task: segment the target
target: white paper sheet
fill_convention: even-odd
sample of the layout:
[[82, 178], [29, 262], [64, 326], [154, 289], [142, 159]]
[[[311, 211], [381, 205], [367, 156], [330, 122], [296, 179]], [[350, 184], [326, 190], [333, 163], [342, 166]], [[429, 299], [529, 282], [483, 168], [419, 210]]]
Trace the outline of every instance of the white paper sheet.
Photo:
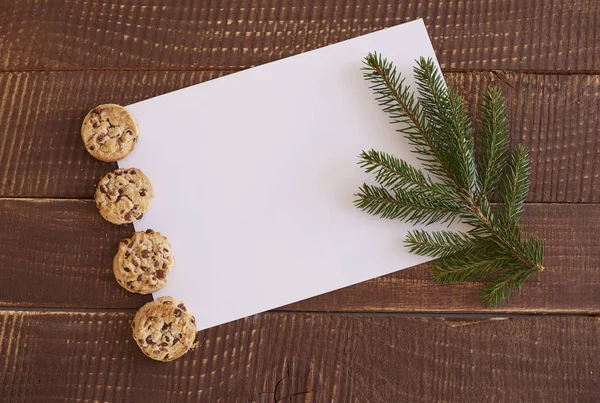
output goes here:
[[375, 50], [393, 61], [410, 84], [415, 60], [421, 56], [436, 58], [422, 20], [411, 22], [220, 78], [128, 106], [137, 118], [140, 129], [139, 142], [134, 152], [118, 165], [122, 167], [138, 167], [149, 177], [154, 187], [155, 199], [148, 213], [135, 226], [137, 231], [151, 228], [165, 234], [171, 241], [176, 264], [169, 276], [168, 284], [153, 296], [171, 295], [184, 301], [196, 317], [199, 330], [271, 309], [421, 263], [429, 259], [410, 255], [402, 241], [411, 225], [370, 216], [353, 206], [354, 195], [361, 183], [372, 180], [357, 164], [359, 152], [372, 148], [393, 153], [412, 162], [417, 162], [405, 139], [397, 133], [377, 104], [360, 71], [364, 55]]

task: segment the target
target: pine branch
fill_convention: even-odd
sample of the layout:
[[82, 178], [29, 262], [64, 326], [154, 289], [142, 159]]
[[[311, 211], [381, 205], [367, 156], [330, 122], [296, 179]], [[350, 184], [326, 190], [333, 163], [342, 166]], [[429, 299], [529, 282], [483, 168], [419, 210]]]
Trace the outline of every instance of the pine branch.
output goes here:
[[448, 168], [443, 156], [443, 144], [435, 137], [430, 132], [427, 121], [424, 116], [422, 109], [418, 107], [413, 94], [409, 87], [404, 85], [404, 79], [400, 77], [392, 63], [383, 58], [376, 53], [368, 55], [365, 59], [364, 78], [372, 83], [371, 88], [376, 96], [376, 101], [383, 107], [383, 111], [389, 114], [391, 123], [399, 125], [397, 130], [405, 136], [418, 154], [425, 168], [444, 183], [452, 186], [458, 184], [457, 180], [452, 171]]
[[469, 281], [473, 281], [484, 278], [495, 271], [501, 268], [504, 263], [502, 259], [492, 257], [480, 256], [476, 254], [469, 254], [465, 255], [453, 255], [439, 260], [434, 266], [431, 271], [433, 280], [437, 282], [448, 284]]
[[529, 180], [529, 158], [526, 150], [521, 144], [512, 150], [508, 159], [507, 171], [501, 184], [501, 198], [503, 203], [503, 207], [502, 211], [508, 221], [514, 223], [518, 222], [522, 214], [525, 200], [529, 190], [530, 181]]
[[[442, 283], [481, 279], [486, 282], [480, 298], [491, 307], [507, 301], [514, 289], [519, 290], [532, 273], [543, 271], [544, 241], [522, 231], [519, 222], [529, 187], [529, 159], [524, 147], [518, 146], [508, 154], [508, 127], [503, 98], [498, 88], [489, 88], [481, 107], [481, 121], [476, 154], [471, 125], [463, 101], [457, 94], [447, 88], [433, 61], [421, 58], [414, 69], [418, 100], [391, 63], [375, 53], [365, 57], [364, 77], [370, 81], [377, 101], [420, 156], [424, 168], [434, 176], [436, 180], [431, 179], [421, 171], [402, 160], [388, 154], [372, 150], [361, 154], [360, 165], [369, 173], [373, 173], [380, 186], [364, 185], [357, 196], [356, 205], [367, 212], [385, 218], [396, 218], [415, 223], [451, 222], [457, 217], [472, 227], [467, 233], [444, 231], [429, 232], [418, 230], [409, 232], [405, 242], [413, 253], [441, 258], [432, 270], [433, 279]], [[489, 199], [497, 190], [500, 194], [501, 204], [496, 208], [491, 207]]]
[[473, 248], [481, 241], [481, 239], [467, 234], [447, 231], [436, 231], [430, 232], [422, 230], [415, 230], [408, 233], [405, 243], [410, 248], [410, 252], [421, 256], [442, 257], [454, 254], [464, 253]]
[[356, 206], [371, 214], [390, 219], [400, 219], [417, 224], [430, 224], [436, 222], [451, 222], [460, 212], [459, 207], [451, 202], [424, 197], [406, 192], [390, 192], [386, 188], [364, 184], [359, 190], [355, 202]]
[[506, 165], [506, 155], [509, 143], [508, 136], [508, 123], [502, 94], [498, 87], [490, 87], [484, 96], [480, 111], [481, 119], [480, 121], [482, 132], [478, 139], [478, 147], [479, 153], [477, 161], [477, 167], [479, 174], [479, 203], [484, 199], [488, 200], [497, 188], [500, 177]]
[[445, 161], [445, 165], [451, 172], [460, 188], [465, 189], [468, 196], [474, 191], [476, 179], [476, 167], [474, 153], [474, 144], [471, 129], [471, 125], [463, 103], [459, 96], [446, 88], [445, 84], [434, 63], [431, 59], [427, 60], [421, 57], [417, 62], [414, 72], [419, 98], [419, 103], [428, 119], [430, 130], [444, 147], [440, 147], [440, 155]]
[[529, 270], [515, 269], [492, 280], [485, 285], [480, 296], [480, 299], [485, 302], [488, 307], [495, 307], [504, 302], [508, 301], [512, 292], [516, 291], [520, 292], [523, 285], [535, 270]]
[[389, 154], [373, 150], [360, 153], [359, 165], [368, 173], [373, 173], [377, 182], [383, 186], [397, 190], [417, 192], [424, 196], [439, 197], [449, 200], [456, 200], [458, 197], [452, 188], [435, 183], [420, 170], [414, 167], [403, 160]]

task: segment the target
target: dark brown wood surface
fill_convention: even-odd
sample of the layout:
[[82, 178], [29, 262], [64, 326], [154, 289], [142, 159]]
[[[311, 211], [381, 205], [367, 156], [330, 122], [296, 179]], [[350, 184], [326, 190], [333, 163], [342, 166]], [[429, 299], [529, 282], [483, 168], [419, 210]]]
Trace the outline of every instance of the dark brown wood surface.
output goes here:
[[[217, 71], [62, 71], [58, 72], [34, 72], [0, 73], [0, 93], [5, 94], [0, 106], [0, 186], [0, 196], [17, 197], [92, 198], [96, 182], [114, 165], [97, 161], [87, 153], [79, 137], [75, 136], [87, 111], [95, 105], [104, 102], [116, 102], [125, 105], [214, 78], [225, 73]], [[448, 84], [460, 91], [472, 106], [474, 117], [480, 93], [490, 84], [499, 85], [504, 91], [508, 102], [513, 143], [521, 142], [529, 148], [532, 161], [532, 188], [528, 200], [534, 202], [600, 202], [600, 138], [597, 134], [600, 121], [600, 113], [587, 113], [600, 110], [600, 75], [525, 74], [506, 71], [447, 73]]]
[[[118, 242], [133, 232], [133, 226], [115, 226], [100, 218], [93, 200], [19, 199], [5, 199], [0, 202], [0, 222], [6, 223], [13, 231], [0, 231], [0, 244], [5, 245], [0, 255], [0, 265], [3, 275], [12, 286], [0, 290], [0, 306], [80, 308], [137, 308], [150, 298], [126, 292], [116, 283], [112, 271], [112, 261]], [[598, 252], [598, 235], [600, 231], [600, 220], [588, 218], [600, 216], [600, 204], [527, 204], [524, 222], [526, 229], [546, 239], [545, 271], [529, 282], [522, 295], [514, 297], [511, 303], [498, 308], [503, 312], [523, 312], [600, 314], [600, 256]], [[443, 285], [430, 282], [426, 264], [287, 306], [282, 309], [302, 311], [398, 312], [415, 311], [456, 312], [489, 312], [476, 298], [482, 283]], [[53, 293], [54, 288], [70, 291]], [[580, 225], [588, 219], [588, 225]]]
[[168, 363], [153, 362], [145, 357], [130, 336], [130, 322], [134, 313], [112, 312], [108, 313], [22, 312], [7, 311], [0, 315], [0, 338], [5, 340], [4, 368], [0, 367], [2, 395], [7, 401], [46, 402], [80, 401], [243, 402], [428, 402], [437, 401], [476, 402], [501, 401], [514, 402], [537, 401], [541, 402], [596, 401], [600, 399], [600, 361], [589, 358], [599, 353], [597, 344], [590, 344], [591, 339], [600, 337], [599, 319], [575, 317], [480, 317], [476, 318], [442, 317], [370, 316], [285, 313], [269, 313], [250, 317], [197, 333], [198, 348], [184, 359]]
[[[248, 0], [160, 2], [156, 0], [95, 1], [0, 0], [0, 402], [278, 402], [600, 402], [600, 161], [600, 2], [593, 0], [348, 0], [304, 1]], [[78, 134], [81, 119], [89, 108], [103, 102], [131, 103], [247, 68], [408, 21], [423, 17], [449, 85], [464, 95], [474, 118], [481, 92], [490, 84], [500, 85], [507, 98], [512, 143], [524, 143], [531, 153], [532, 184], [525, 213], [525, 226], [546, 240], [546, 271], [523, 287], [523, 293], [495, 311], [486, 309], [475, 300], [480, 283], [446, 286], [431, 283], [426, 264], [198, 333], [199, 348], [180, 360], [164, 365], [145, 358], [130, 338], [129, 322], [136, 309], [150, 298], [125, 293], [112, 279], [110, 264], [117, 241], [132, 232], [132, 226], [114, 227], [100, 218], [91, 199], [96, 181], [114, 166], [94, 160], [85, 152]]]
[[0, 66], [7, 70], [106, 68], [233, 69], [261, 64], [419, 18], [424, 18], [443, 69], [518, 69], [569, 72], [598, 72], [600, 64], [599, 7], [597, 0], [446, 0], [373, 1], [363, 0], [322, 1], [262, 0], [222, 0], [167, 2], [152, 0], [125, 0], [118, 3], [89, 1], [66, 1], [16, 0], [3, 2], [0, 18]]

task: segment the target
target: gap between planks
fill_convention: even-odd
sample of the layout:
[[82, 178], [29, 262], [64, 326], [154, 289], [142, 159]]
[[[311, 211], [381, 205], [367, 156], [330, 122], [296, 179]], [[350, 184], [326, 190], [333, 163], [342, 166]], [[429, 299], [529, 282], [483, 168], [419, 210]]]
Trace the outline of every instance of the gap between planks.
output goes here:
[[[563, 317], [600, 318], [599, 314], [591, 314], [563, 311], [532, 313], [534, 312], [524, 312], [520, 313], [516, 312], [506, 313], [495, 311], [488, 313], [451, 313], [430, 311], [416, 312], [387, 312], [335, 311], [290, 310], [280, 309], [282, 310], [275, 309], [247, 316], [250, 317], [267, 313], [274, 314], [305, 314], [323, 316], [355, 316], [378, 317], [401, 317], [463, 319], [482, 319], [499, 320], [513, 318], [539, 317], [543, 316], [556, 317]], [[11, 312], [54, 313], [60, 314], [83, 313], [100, 313], [104, 314], [121, 313], [136, 313], [138, 309], [130, 308], [69, 308], [2, 306], [0, 309], [0, 315]]]
[[[260, 65], [238, 66], [209, 66], [192, 68], [188, 67], [180, 68], [174, 68], [170, 67], [164, 68], [156, 67], [124, 68], [98, 67], [72, 68], [30, 68], [8, 69], [0, 69], [0, 74], [7, 73], [33, 73], [37, 72], [42, 73], [81, 72], [90, 72], [94, 71], [105, 72], [221, 72], [238, 72], [255, 67], [259, 67], [273, 62], [268, 62]], [[515, 69], [479, 69], [457, 68], [443, 68], [441, 72], [452, 74], [486, 73], [495, 72], [507, 72], [519, 74], [555, 76], [600, 75], [600, 70], [576, 70], [572, 71], [566, 70]], [[277, 60], [283, 60], [286, 58]]]
[[[94, 200], [94, 197], [85, 198], [79, 197], [51, 197], [13, 196], [0, 196], [0, 202], [7, 201], [22, 201], [41, 202], [39, 203], [48, 202], [81, 202], [86, 203]], [[600, 202], [559, 202], [545, 201], [527, 202], [526, 200], [525, 204], [531, 206], [540, 205], [571, 206], [600, 205]]]

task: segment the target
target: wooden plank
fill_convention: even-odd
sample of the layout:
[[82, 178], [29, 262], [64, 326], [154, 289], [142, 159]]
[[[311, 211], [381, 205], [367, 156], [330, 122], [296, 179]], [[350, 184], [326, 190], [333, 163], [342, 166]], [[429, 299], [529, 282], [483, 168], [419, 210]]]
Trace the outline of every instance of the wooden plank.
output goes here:
[[134, 313], [90, 313], [2, 312], [0, 316], [0, 402], [60, 402], [64, 401], [141, 402], [151, 401], [172, 402], [204, 401], [209, 402], [427, 402], [457, 401], [464, 402], [504, 401], [513, 402], [591, 402], [600, 400], [600, 323], [598, 318], [562, 317], [478, 318], [474, 319], [292, 314], [261, 314], [198, 333], [199, 348], [181, 359], [170, 363], [154, 362], [144, 356], [132, 340], [129, 323]]
[[[0, 306], [18, 306], [84, 308], [136, 308], [149, 299], [128, 293], [115, 282], [112, 272], [112, 261], [118, 242], [133, 232], [131, 226], [118, 227], [106, 222], [98, 215], [93, 201], [21, 199], [7, 200], [0, 200], [0, 269], [2, 273], [2, 286], [0, 290]], [[525, 227], [546, 240], [546, 269], [538, 279], [530, 279], [521, 296], [515, 296], [510, 304], [500, 307], [503, 312], [551, 312], [600, 313], [600, 252], [597, 241], [600, 230], [600, 205], [564, 204], [531, 204], [526, 206]], [[481, 283], [461, 285], [440, 285], [433, 283], [422, 265], [282, 308], [286, 310], [335, 311], [397, 311], [484, 312], [488, 311], [476, 299]]]
[[[114, 164], [101, 163], [88, 155], [80, 139], [79, 130], [83, 117], [89, 108], [102, 102], [116, 102], [124, 105], [217, 77], [224, 73], [209, 71], [204, 72], [130, 71], [125, 72], [103, 71], [79, 71], [43, 73], [0, 73], [0, 122], [0, 196], [16, 197], [48, 197], [89, 198], [93, 196], [95, 184]], [[513, 143], [522, 142], [530, 149], [532, 162], [532, 188], [528, 200], [534, 202], [600, 202], [600, 114], [592, 112], [600, 110], [600, 75], [540, 75], [498, 71], [491, 73], [447, 73], [448, 84], [465, 96], [475, 117], [480, 93], [491, 83], [500, 85], [507, 97]]]
[[[581, 313], [600, 314], [600, 249], [597, 244], [600, 231], [600, 205], [558, 204], [528, 204], [525, 209], [523, 223], [526, 230], [542, 237], [546, 242], [544, 265], [547, 269], [536, 278], [531, 278], [524, 287], [521, 295], [513, 295], [510, 303], [494, 310], [501, 312], [562, 313]], [[443, 285], [435, 283], [429, 278], [429, 264], [424, 264], [291, 305], [281, 309], [304, 311], [401, 311], [424, 312], [491, 312], [475, 300], [483, 284], [479, 282], [456, 285]]]
[[600, 8], [596, 0], [476, 0], [440, 2], [436, 0], [378, 1], [358, 0], [310, 2], [306, 1], [239, 0], [183, 1], [167, 4], [151, 0], [127, 0], [117, 3], [94, 1], [54, 1], [50, 7], [47, 1], [27, 0], [15, 2], [4, 2], [0, 7], [0, 68], [7, 70], [34, 69], [113, 68], [171, 68], [202, 69], [247, 67], [271, 61], [419, 18], [424, 18], [436, 51], [444, 68], [473, 69], [521, 69], [555, 71], [599, 71], [600, 59]]
[[119, 241], [133, 233], [133, 225], [118, 226], [109, 224], [99, 214], [93, 201], [34, 199], [0, 200], [0, 265], [2, 276], [0, 291], [0, 300], [9, 304], [13, 301], [20, 306], [47, 306], [81, 308], [92, 307], [123, 308], [138, 307], [152, 298], [127, 292], [116, 283], [112, 271], [112, 261]]

